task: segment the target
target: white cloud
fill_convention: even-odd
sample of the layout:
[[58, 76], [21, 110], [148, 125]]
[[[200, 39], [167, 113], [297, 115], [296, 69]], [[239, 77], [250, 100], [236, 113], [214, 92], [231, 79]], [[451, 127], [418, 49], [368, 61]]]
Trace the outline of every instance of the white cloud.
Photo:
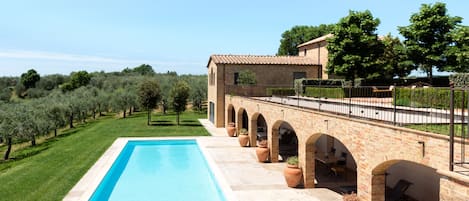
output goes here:
[[[153, 65], [156, 71], [164, 72], [167, 70], [175, 71], [179, 73], [194, 73], [196, 74], [205, 73], [205, 62], [185, 61], [150, 60], [134, 59], [124, 59], [105, 57], [85, 55], [72, 54], [52, 52], [18, 50], [17, 50], [0, 50], [0, 69], [3, 69], [3, 73], [11, 75], [20, 74], [25, 68], [30, 67], [41, 69], [48, 73], [55, 73], [50, 71], [57, 68], [61, 68], [60, 72], [56, 73], [67, 73], [71, 70], [81, 69], [113, 71], [142, 64], [148, 64]], [[8, 72], [4, 69], [8, 67]]]
[[130, 63], [151, 63], [161, 65], [205, 65], [199, 62], [183, 61], [184, 62], [178, 61], [163, 61], [141, 60], [130, 60], [110, 58], [94, 56], [85, 55], [69, 54], [50, 52], [35, 51], [15, 50], [0, 50], [0, 58], [28, 59], [35, 59], [54, 60], [67, 61], [82, 62], [105, 63], [121, 63], [125, 64]]

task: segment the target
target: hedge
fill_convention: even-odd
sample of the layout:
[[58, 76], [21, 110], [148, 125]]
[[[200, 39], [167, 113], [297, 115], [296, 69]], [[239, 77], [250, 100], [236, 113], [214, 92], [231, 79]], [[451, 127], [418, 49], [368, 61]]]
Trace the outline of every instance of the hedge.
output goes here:
[[334, 87], [336, 88], [318, 87], [306, 87], [305, 94], [303, 95], [310, 97], [316, 97], [335, 98], [339, 98], [360, 97], [374, 97], [372, 90], [373, 89], [368, 87], [364, 88], [342, 88]]
[[310, 87], [306, 87], [305, 93], [304, 95], [308, 97], [313, 97], [320, 98], [318, 97], [333, 98], [344, 98], [345, 96], [345, 94], [343, 88], [328, 88]]
[[[450, 89], [432, 88], [418, 88], [414, 89], [406, 88], [396, 88], [396, 99], [395, 104], [401, 106], [421, 107], [430, 108], [434, 108], [449, 109], [450, 105]], [[463, 95], [465, 95], [464, 105], [462, 105], [462, 100], [463, 92], [459, 90], [455, 90], [454, 95], [455, 104], [455, 108], [467, 107], [468, 98], [467, 97], [467, 93]]]
[[267, 96], [273, 96], [271, 95], [280, 96], [292, 96], [296, 95], [295, 90], [294, 88], [267, 88], [266, 91]]
[[303, 85], [310, 86], [336, 86], [343, 87], [345, 84], [345, 80], [343, 79], [325, 79], [327, 80], [319, 79], [304, 79], [303, 81]]

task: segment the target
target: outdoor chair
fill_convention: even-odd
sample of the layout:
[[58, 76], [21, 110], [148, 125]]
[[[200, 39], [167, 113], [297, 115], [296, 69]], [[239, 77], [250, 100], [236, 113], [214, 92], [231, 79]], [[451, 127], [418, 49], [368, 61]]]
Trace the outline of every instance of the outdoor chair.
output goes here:
[[412, 183], [406, 180], [402, 179], [398, 181], [393, 188], [386, 191], [386, 201], [396, 201], [400, 200], [403, 197], [405, 193]]
[[346, 176], [346, 163], [347, 153], [343, 152], [342, 151], [340, 159], [336, 162], [337, 163], [330, 168], [332, 174], [336, 176], [342, 175]]

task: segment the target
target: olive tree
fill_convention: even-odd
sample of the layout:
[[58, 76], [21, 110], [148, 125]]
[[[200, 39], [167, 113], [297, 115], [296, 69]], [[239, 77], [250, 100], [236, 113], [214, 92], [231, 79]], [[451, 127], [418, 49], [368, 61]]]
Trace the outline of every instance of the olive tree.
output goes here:
[[3, 158], [4, 160], [8, 160], [11, 152], [13, 141], [13, 140], [19, 136], [19, 133], [20, 129], [17, 125], [16, 117], [15, 112], [16, 114], [16, 105], [18, 104], [5, 104], [0, 110], [0, 136], [4, 138], [6, 142], [7, 147]]
[[160, 87], [157, 81], [153, 79], [147, 79], [149, 80], [144, 80], [140, 85], [138, 89], [138, 95], [141, 106], [147, 110], [147, 125], [150, 125], [151, 119], [151, 110], [156, 107], [158, 103], [161, 99], [161, 92]]
[[65, 114], [66, 109], [65, 105], [59, 102], [54, 102], [48, 106], [47, 111], [47, 117], [48, 119], [51, 123], [51, 129], [55, 130], [54, 131], [54, 135], [56, 138], [57, 134], [57, 130], [62, 127], [66, 125], [66, 118]]
[[190, 93], [190, 88], [188, 84], [184, 81], [178, 81], [172, 89], [171, 92], [171, 101], [173, 108], [177, 115], [177, 125], [181, 124], [180, 123], [180, 113], [186, 110], [187, 101], [189, 97]]

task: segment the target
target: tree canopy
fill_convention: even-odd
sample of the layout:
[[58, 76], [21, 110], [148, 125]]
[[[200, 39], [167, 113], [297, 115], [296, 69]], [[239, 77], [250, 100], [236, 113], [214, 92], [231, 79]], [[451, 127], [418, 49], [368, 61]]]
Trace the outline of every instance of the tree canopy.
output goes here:
[[174, 86], [171, 91], [171, 102], [174, 110], [177, 114], [177, 123], [179, 126], [179, 114], [184, 111], [186, 110], [187, 101], [190, 95], [190, 88], [186, 81], [179, 80]]
[[142, 82], [139, 87], [138, 92], [139, 101], [142, 106], [148, 111], [147, 124], [148, 125], [150, 125], [151, 117], [151, 110], [157, 106], [161, 99], [161, 92], [160, 87], [157, 81], [148, 79]]
[[88, 85], [91, 79], [91, 75], [86, 71], [79, 71], [77, 72], [73, 72], [71, 75], [71, 81], [70, 79], [71, 84], [75, 89], [80, 87]]
[[450, 60], [454, 62], [447, 70], [455, 72], [461, 72], [468, 73], [469, 71], [469, 27], [467, 26], [458, 26], [452, 33], [452, 38], [454, 39], [454, 43], [449, 49], [447, 53]]
[[367, 10], [363, 12], [349, 11], [349, 15], [341, 19], [334, 28], [332, 37], [327, 39], [328, 43], [327, 47], [329, 54], [328, 56], [329, 60], [327, 67], [328, 72], [333, 73], [336, 75], [343, 76], [354, 83], [355, 78], [360, 77], [366, 78], [367, 77], [374, 74], [378, 69], [378, 58], [383, 54], [383, 44], [378, 39], [376, 31], [380, 22], [379, 19], [373, 17], [370, 11]]
[[244, 85], [255, 85], [257, 82], [256, 76], [254, 72], [250, 70], [246, 69], [239, 72], [239, 74], [237, 82], [238, 84], [243, 86]]
[[284, 32], [281, 36], [280, 45], [278, 49], [277, 55], [298, 55], [298, 50], [297, 46], [303, 43], [322, 36], [331, 33], [334, 27], [334, 24], [325, 25], [327, 24], [322, 24], [318, 26], [295, 26], [288, 30]]
[[419, 13], [412, 14], [410, 18], [410, 25], [401, 27], [398, 28], [400, 33], [405, 37], [404, 43], [408, 50], [409, 59], [414, 63], [415, 67], [424, 71], [431, 82], [432, 80], [432, 69], [435, 68], [440, 71], [449, 70], [448, 67], [451, 66], [451, 59], [448, 59], [448, 52], [454, 41], [451, 31], [461, 22], [462, 18], [460, 17], [452, 17], [447, 14], [446, 4], [439, 2], [432, 4], [422, 4]]
[[379, 79], [383, 79], [390, 80], [397, 76], [398, 77], [402, 78], [410, 74], [413, 69], [412, 61], [409, 61], [406, 53], [406, 49], [402, 43], [399, 39], [389, 34], [381, 38], [381, 42], [383, 43], [384, 47], [384, 51], [382, 56], [378, 59], [378, 63], [381, 70], [377, 71], [372, 75], [368, 78]]
[[147, 64], [142, 64], [132, 69], [128, 68], [126, 68], [121, 72], [126, 73], [135, 73], [141, 75], [154, 75], [155, 73], [151, 65]]
[[40, 75], [33, 69], [31, 69], [24, 73], [21, 75], [21, 82], [26, 89], [33, 88], [35, 87], [37, 81], [38, 82], [40, 79]]

